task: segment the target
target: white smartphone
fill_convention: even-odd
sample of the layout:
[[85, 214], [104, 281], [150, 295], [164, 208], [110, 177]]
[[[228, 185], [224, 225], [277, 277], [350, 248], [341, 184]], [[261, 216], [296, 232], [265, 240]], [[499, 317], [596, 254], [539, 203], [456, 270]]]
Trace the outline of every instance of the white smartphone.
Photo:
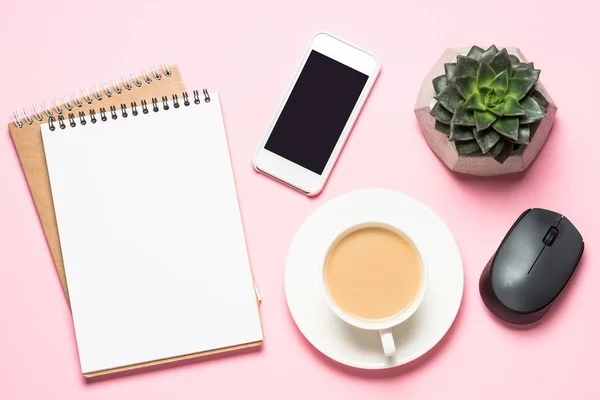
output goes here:
[[376, 79], [380, 69], [379, 60], [373, 55], [341, 40], [327, 33], [318, 33], [313, 38], [265, 135], [254, 156], [253, 163], [256, 170], [311, 196], [318, 194], [324, 186]]

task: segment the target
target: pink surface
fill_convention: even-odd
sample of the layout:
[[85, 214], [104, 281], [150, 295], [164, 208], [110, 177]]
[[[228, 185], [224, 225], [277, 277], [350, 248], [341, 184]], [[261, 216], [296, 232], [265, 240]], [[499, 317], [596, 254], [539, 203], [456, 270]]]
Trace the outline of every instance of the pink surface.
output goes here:
[[[597, 162], [600, 143], [597, 110], [599, 7], [594, 0], [573, 0], [552, 5], [547, 1], [508, 2], [460, 1], [352, 2], [306, 0], [292, 5], [283, 1], [105, 1], [98, 3], [58, 0], [33, 2], [4, 0], [0, 8], [1, 89], [0, 124], [5, 127], [12, 110], [44, 99], [165, 60], [179, 65], [189, 88], [207, 87], [221, 94], [252, 263], [264, 299], [262, 306], [266, 343], [261, 352], [208, 361], [89, 384], [81, 377], [69, 311], [7, 129], [0, 131], [0, 399], [160, 399], [237, 398], [292, 399], [318, 398], [353, 399], [472, 399], [541, 398], [599, 399], [596, 361], [600, 354], [598, 313], [600, 272], [596, 250], [600, 244], [597, 184]], [[285, 302], [283, 278], [286, 253], [294, 234], [307, 216], [326, 201], [348, 191], [372, 187], [400, 190], [428, 204], [445, 220], [456, 237], [464, 257], [465, 290], [462, 308], [448, 336], [424, 359], [390, 372], [372, 374], [340, 367], [315, 352], [293, 324]], [[447, 46], [483, 45], [518, 46], [542, 71], [541, 79], [559, 107], [554, 131], [537, 161], [524, 176], [493, 179], [477, 179], [453, 175], [436, 159], [421, 136], [412, 109], [423, 76]], [[250, 159], [280, 99], [312, 33], [326, 29], [379, 55], [383, 71], [324, 193], [312, 200], [254, 173]], [[543, 206], [566, 214], [578, 227], [586, 240], [585, 256], [567, 292], [539, 327], [522, 331], [506, 328], [489, 315], [478, 295], [478, 275], [514, 220], [526, 207]]]

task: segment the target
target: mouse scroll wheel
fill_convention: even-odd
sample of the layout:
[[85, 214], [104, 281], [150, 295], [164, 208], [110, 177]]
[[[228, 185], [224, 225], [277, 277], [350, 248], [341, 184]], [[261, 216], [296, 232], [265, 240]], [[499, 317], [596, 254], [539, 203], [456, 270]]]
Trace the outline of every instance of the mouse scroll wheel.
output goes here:
[[559, 233], [558, 229], [555, 227], [550, 227], [548, 231], [545, 235], [543, 239], [544, 244], [551, 246], [554, 242]]

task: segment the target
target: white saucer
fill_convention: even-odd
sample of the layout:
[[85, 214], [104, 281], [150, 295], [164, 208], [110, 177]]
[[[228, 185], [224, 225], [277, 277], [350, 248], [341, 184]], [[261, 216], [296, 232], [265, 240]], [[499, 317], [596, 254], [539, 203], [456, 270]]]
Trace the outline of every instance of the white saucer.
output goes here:
[[[409, 362], [425, 354], [439, 342], [450, 328], [457, 314], [462, 299], [464, 278], [461, 258], [458, 247], [451, 233], [444, 223], [432, 210], [409, 196], [396, 192], [384, 190], [363, 190], [341, 196], [325, 204], [311, 215], [296, 234], [287, 256], [285, 276], [285, 287], [287, 302], [292, 316], [299, 329], [309, 342], [323, 354], [336, 361], [349, 366], [365, 369], [379, 369], [395, 367]], [[431, 265], [428, 288], [421, 306], [411, 318], [393, 330], [398, 353], [391, 358], [384, 357], [378, 333], [374, 331], [365, 331], [351, 326], [340, 320], [328, 307], [320, 287], [319, 278], [319, 268], [324, 259], [328, 246], [340, 231], [352, 225], [368, 220], [388, 221], [427, 234], [428, 238], [425, 251], [433, 253], [439, 261]]]

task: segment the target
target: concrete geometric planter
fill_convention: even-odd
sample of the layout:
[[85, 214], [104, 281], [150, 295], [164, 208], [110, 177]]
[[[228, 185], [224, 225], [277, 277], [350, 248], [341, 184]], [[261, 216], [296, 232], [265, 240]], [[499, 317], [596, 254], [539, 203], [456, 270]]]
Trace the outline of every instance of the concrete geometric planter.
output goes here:
[[[429, 113], [438, 102], [433, 98], [436, 94], [432, 83], [433, 79], [445, 73], [444, 64], [457, 62], [457, 55], [466, 55], [470, 48], [449, 48], [442, 55], [424, 79], [415, 106], [415, 113], [424, 136], [429, 146], [432, 150], [449, 169], [456, 172], [481, 176], [492, 176], [523, 171], [529, 167], [542, 149], [550, 133], [557, 110], [556, 106], [551, 97], [539, 80], [537, 82], [535, 96], [537, 102], [546, 107], [546, 116], [531, 125], [531, 135], [528, 145], [516, 145], [511, 155], [502, 163], [498, 162], [487, 154], [480, 153], [459, 156], [454, 142], [447, 136], [436, 129], [436, 119]], [[528, 62], [525, 57], [518, 48], [506, 48], [509, 54], [516, 56], [523, 63]]]

